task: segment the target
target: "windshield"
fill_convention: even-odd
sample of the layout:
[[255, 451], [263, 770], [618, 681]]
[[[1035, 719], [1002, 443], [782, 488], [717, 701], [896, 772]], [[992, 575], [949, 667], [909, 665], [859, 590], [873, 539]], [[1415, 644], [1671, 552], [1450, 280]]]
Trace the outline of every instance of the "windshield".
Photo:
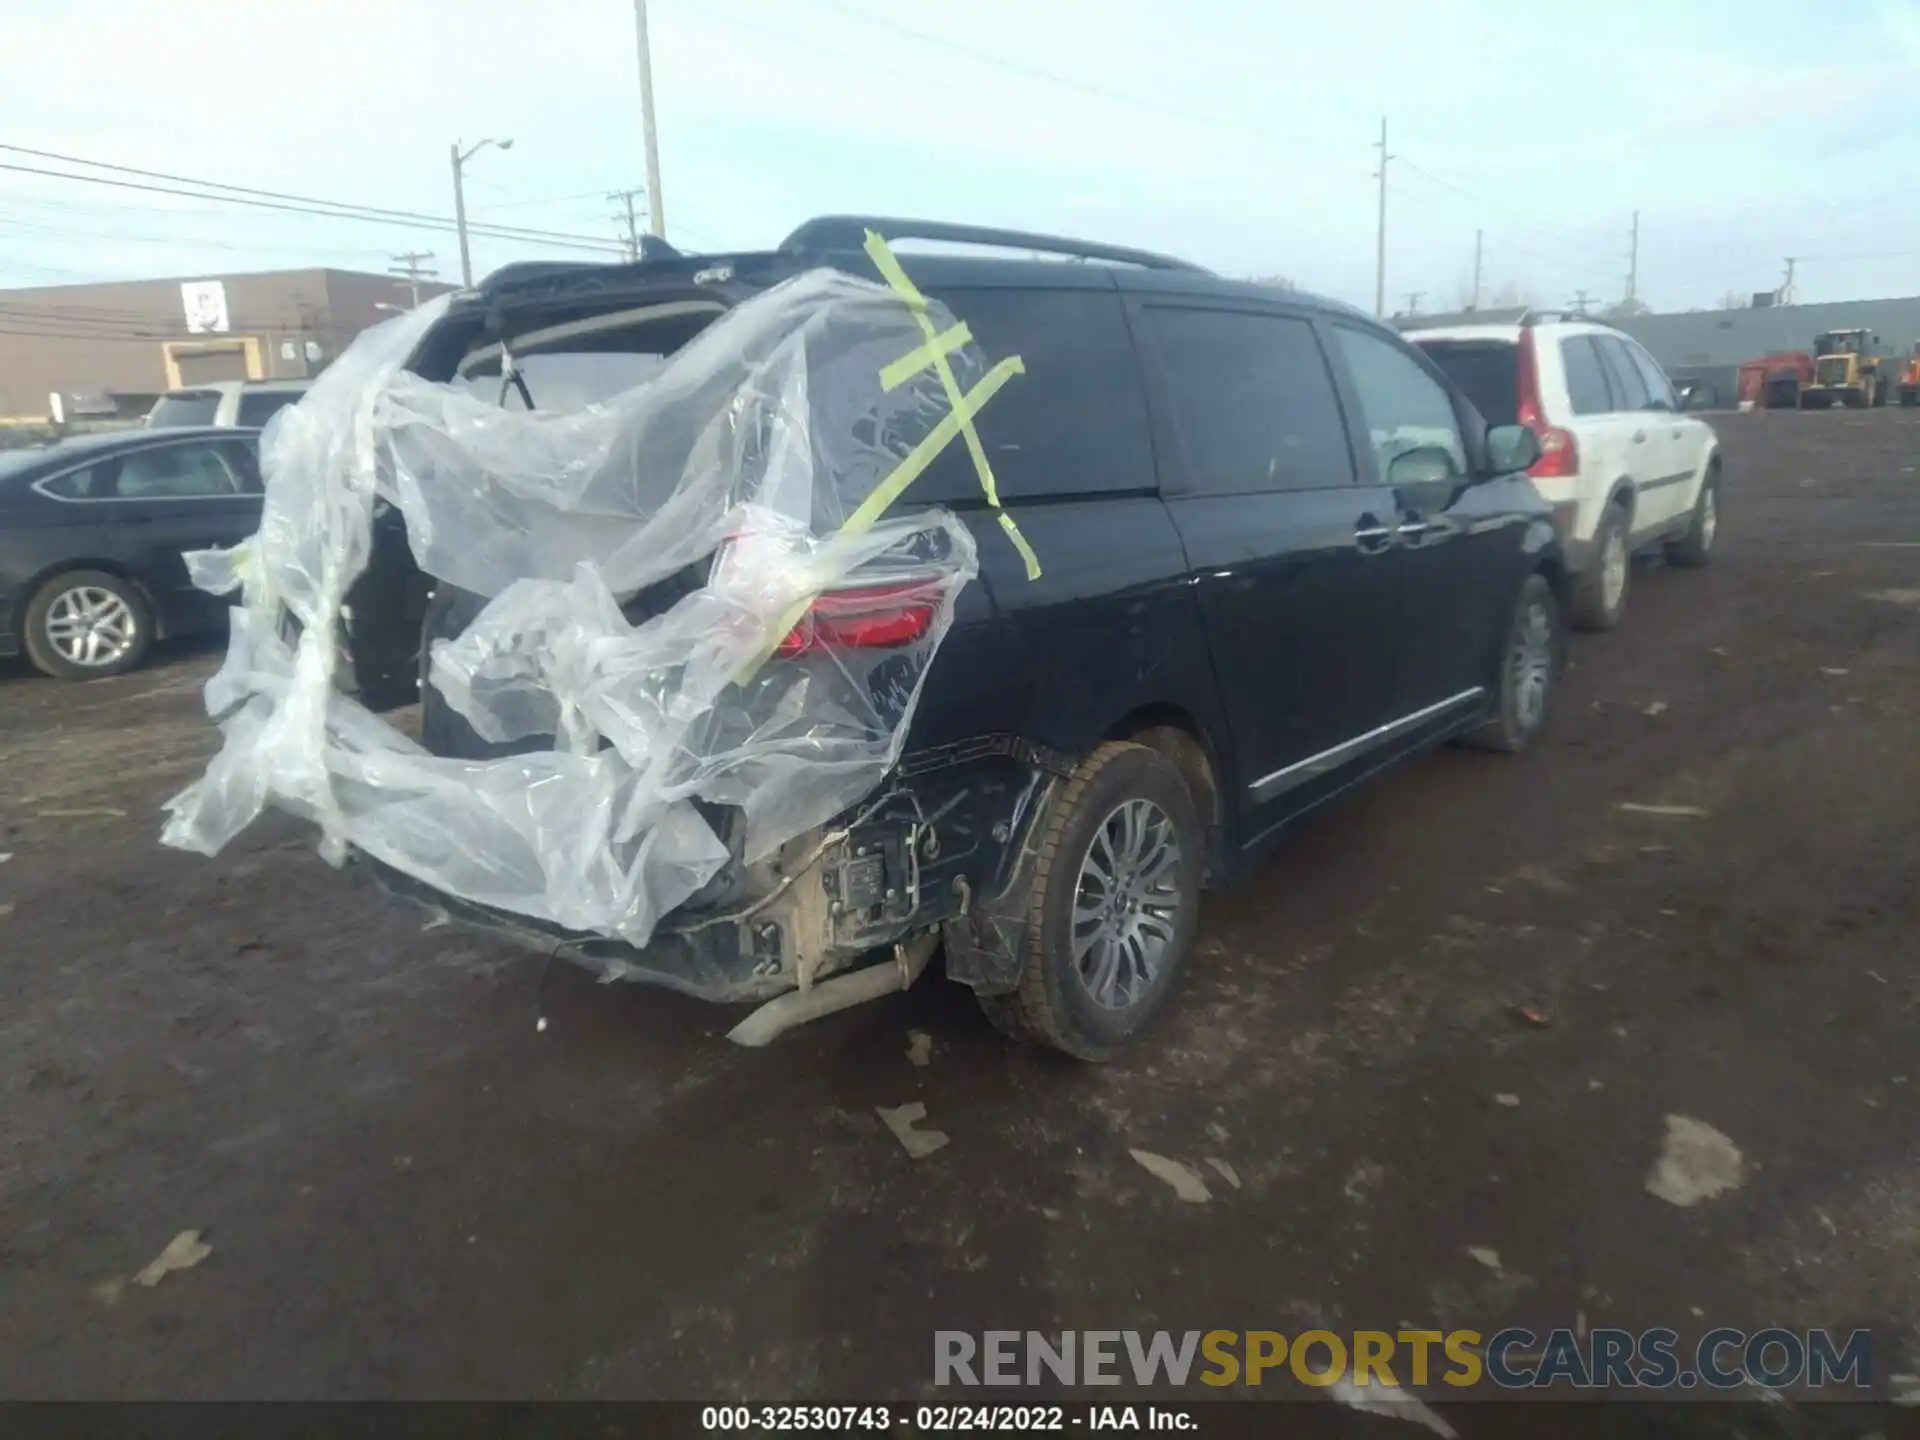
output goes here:
[[190, 391], [163, 395], [150, 412], [146, 424], [153, 428], [206, 425], [214, 423], [220, 399], [218, 391]]
[[1459, 387], [1490, 426], [1517, 424], [1517, 344], [1505, 341], [1471, 341], [1425, 340], [1415, 342]]

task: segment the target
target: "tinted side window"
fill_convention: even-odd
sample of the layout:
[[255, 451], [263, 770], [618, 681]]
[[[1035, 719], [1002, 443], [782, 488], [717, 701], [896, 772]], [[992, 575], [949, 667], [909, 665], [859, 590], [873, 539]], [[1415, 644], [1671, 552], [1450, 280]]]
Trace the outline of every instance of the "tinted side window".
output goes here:
[[270, 418], [288, 405], [297, 401], [302, 397], [296, 392], [243, 392], [238, 402], [236, 424], [245, 427], [263, 427]]
[[1647, 387], [1651, 403], [1655, 408], [1678, 409], [1669, 379], [1662, 368], [1641, 347], [1630, 341], [1618, 342], [1641, 375]]
[[[1022, 357], [1026, 373], [1012, 378], [977, 415], [975, 423], [1003, 500], [1155, 488], [1156, 480], [1139, 368], [1117, 294], [1111, 291], [1017, 289], [934, 289], [930, 292], [968, 326], [987, 367], [1013, 354]], [[963, 443], [950, 444], [909, 493], [910, 499], [950, 503], [983, 500], [981, 485]]]
[[1467, 474], [1467, 460], [1457, 418], [1448, 392], [1409, 354], [1385, 338], [1340, 325], [1334, 329], [1354, 383], [1376, 456], [1379, 479], [1385, 483], [1392, 459], [1409, 450], [1431, 447], [1445, 449], [1458, 475]]
[[121, 458], [113, 494], [119, 499], [176, 499], [205, 498], [244, 493], [240, 478], [216, 445], [178, 445], [138, 451]]
[[1593, 343], [1601, 357], [1620, 410], [1635, 411], [1647, 409], [1651, 399], [1644, 379], [1620, 342], [1612, 336], [1592, 336]]
[[1257, 313], [1153, 306], [1145, 311], [1151, 341], [1165, 380], [1180, 443], [1198, 494], [1235, 494], [1344, 485], [1353, 482], [1352, 462], [1333, 380], [1309, 321]]
[[1591, 337], [1577, 336], [1560, 342], [1562, 361], [1571, 408], [1576, 415], [1605, 414], [1616, 407]]

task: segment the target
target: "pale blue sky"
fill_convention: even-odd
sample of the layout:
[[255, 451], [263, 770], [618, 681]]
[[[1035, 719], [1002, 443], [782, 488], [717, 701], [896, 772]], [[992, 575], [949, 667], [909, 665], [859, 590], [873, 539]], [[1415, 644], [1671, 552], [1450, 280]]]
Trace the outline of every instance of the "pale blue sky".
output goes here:
[[[972, 0], [959, 6], [874, 0], [651, 0], [655, 69], [669, 235], [698, 249], [769, 246], [807, 214], [843, 210], [914, 214], [1079, 234], [1175, 251], [1231, 274], [1287, 274], [1306, 287], [1372, 305], [1375, 135], [1383, 111], [1391, 126], [1389, 302], [1421, 290], [1428, 310], [1458, 300], [1483, 228], [1488, 289], [1514, 282], [1539, 302], [1621, 295], [1631, 212], [1641, 211], [1641, 296], [1660, 309], [1699, 306], [1778, 283], [1783, 255], [1799, 255], [1801, 300], [1920, 293], [1919, 5], [1905, 0], [1827, 7], [1773, 0], [1585, 3], [1259, 3], [1255, 0]], [[629, 0], [332, 0], [282, 22], [259, 0], [10, 0], [0, 73], [5, 142], [212, 180], [403, 209], [451, 213], [448, 142], [510, 134], [514, 150], [481, 154], [469, 168], [472, 219], [611, 237], [605, 190], [642, 183], [639, 115]], [[321, 265], [381, 270], [392, 251], [433, 249], [443, 276], [458, 268], [452, 236], [187, 202], [0, 171], [0, 285]], [[476, 270], [532, 254], [569, 254], [479, 240]]]

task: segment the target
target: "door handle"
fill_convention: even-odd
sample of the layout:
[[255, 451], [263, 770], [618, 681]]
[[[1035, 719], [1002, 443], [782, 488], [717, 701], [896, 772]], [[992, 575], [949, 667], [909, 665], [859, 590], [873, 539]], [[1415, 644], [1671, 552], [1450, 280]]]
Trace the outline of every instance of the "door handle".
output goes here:
[[1362, 515], [1354, 533], [1355, 545], [1364, 553], [1381, 553], [1391, 544], [1393, 532], [1390, 527], [1383, 525], [1372, 515]]
[[1433, 528], [1426, 520], [1415, 514], [1409, 514], [1397, 528], [1396, 535], [1405, 542], [1417, 540]]

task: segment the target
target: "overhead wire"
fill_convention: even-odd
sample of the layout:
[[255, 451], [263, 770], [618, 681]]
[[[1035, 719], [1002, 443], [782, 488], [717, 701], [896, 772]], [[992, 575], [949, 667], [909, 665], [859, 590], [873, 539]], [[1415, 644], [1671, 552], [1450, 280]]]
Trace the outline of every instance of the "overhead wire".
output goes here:
[[[364, 206], [199, 180], [1, 144], [0, 150], [52, 159], [61, 164], [80, 165], [111, 171], [113, 175], [96, 175], [0, 161], [1, 171], [280, 212], [366, 222], [443, 233], [458, 233], [458, 223], [450, 217]], [[617, 241], [598, 237], [481, 222], [467, 225], [469, 235], [563, 248], [616, 252], [621, 248]], [[122, 174], [147, 177], [139, 180], [119, 178]]]

